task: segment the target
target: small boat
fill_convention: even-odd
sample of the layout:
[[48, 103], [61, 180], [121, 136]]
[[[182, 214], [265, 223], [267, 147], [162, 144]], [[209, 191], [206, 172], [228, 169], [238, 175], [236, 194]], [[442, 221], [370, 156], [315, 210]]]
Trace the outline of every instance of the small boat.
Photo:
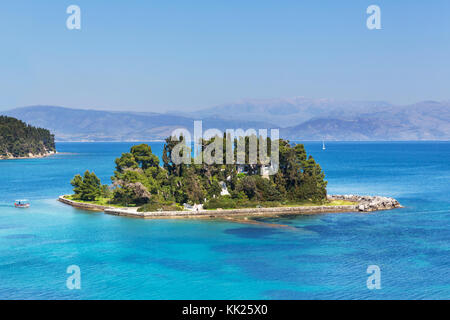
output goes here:
[[323, 140], [323, 145], [322, 149], [325, 150], [326, 150], [325, 144]]
[[29, 208], [30, 206], [30, 204], [28, 200], [16, 200], [14, 204], [15, 207], [18, 208]]

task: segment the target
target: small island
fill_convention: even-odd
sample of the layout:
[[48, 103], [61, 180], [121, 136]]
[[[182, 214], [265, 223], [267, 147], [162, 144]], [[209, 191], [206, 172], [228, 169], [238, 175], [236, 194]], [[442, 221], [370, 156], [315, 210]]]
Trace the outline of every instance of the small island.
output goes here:
[[[180, 152], [175, 148], [182, 140], [182, 136], [179, 140], [167, 138], [163, 151], [162, 164], [149, 145], [143, 144], [134, 146], [115, 161], [116, 166], [111, 185], [103, 185], [94, 172], [86, 171], [83, 176], [77, 174], [71, 182], [75, 194], [59, 197], [60, 201], [78, 208], [90, 210], [99, 210], [109, 214], [146, 218], [231, 218], [240, 220], [255, 217], [289, 214], [307, 214], [331, 212], [371, 211], [391, 209], [401, 207], [395, 199], [383, 197], [359, 196], [327, 196], [327, 183], [324, 172], [312, 156], [308, 156], [303, 144], [291, 144], [288, 140], [279, 139], [279, 167], [275, 174], [268, 175], [267, 168], [259, 158], [252, 164], [213, 164], [199, 163], [192, 159], [190, 163], [174, 164], [171, 159], [174, 152]], [[233, 145], [232, 149], [236, 157], [238, 140], [228, 144], [225, 136], [202, 141], [202, 150], [206, 150], [219, 139], [222, 146]], [[249, 148], [245, 148], [245, 159], [249, 160]], [[263, 145], [270, 145], [272, 141], [268, 138]], [[191, 152], [188, 147], [184, 152]], [[225, 158], [225, 153], [218, 156]]]
[[48, 130], [31, 126], [15, 118], [4, 116], [0, 116], [0, 159], [20, 159], [45, 157], [56, 153], [54, 135]]

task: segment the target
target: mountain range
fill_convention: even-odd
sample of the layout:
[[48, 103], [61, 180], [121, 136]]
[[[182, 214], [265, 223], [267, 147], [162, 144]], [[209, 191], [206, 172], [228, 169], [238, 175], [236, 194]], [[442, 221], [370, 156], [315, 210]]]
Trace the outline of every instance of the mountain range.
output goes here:
[[216, 128], [223, 131], [227, 129], [263, 129], [280, 128], [281, 137], [293, 140], [387, 140], [450, 140], [450, 101], [425, 101], [409, 105], [400, 106], [381, 101], [341, 101], [329, 99], [310, 99], [299, 97], [289, 99], [245, 100], [230, 104], [213, 107], [193, 112], [176, 112], [164, 113], [124, 111], [120, 112], [95, 110], [75, 109], [52, 106], [33, 106], [17, 108], [2, 112], [1, 114], [17, 118], [32, 125], [47, 128], [54, 133], [57, 141], [140, 141], [165, 139], [176, 128], [185, 128], [192, 132], [194, 120], [203, 120], [203, 129]]

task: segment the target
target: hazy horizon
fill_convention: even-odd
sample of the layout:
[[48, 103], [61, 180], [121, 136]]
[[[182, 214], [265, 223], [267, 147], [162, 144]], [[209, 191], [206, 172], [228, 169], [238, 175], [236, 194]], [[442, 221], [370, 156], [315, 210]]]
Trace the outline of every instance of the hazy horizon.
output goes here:
[[188, 112], [186, 113], [206, 110], [211, 108], [243, 103], [260, 103], [277, 101], [290, 100], [301, 98], [316, 101], [332, 101], [338, 103], [350, 102], [361, 103], [371, 103], [376, 102], [389, 104], [394, 107], [399, 107], [416, 104], [417, 103], [429, 102], [446, 103], [450, 101], [450, 99], [436, 100], [431, 99], [418, 101], [406, 104], [395, 104], [389, 101], [381, 100], [357, 100], [345, 99], [323, 98], [312, 98], [301, 96], [296, 96], [294, 97], [285, 97], [261, 99], [246, 98], [233, 101], [229, 101], [218, 105], [213, 105], [197, 108], [183, 110], [183, 108], [175, 109], [170, 109], [162, 111], [154, 110], [139, 110], [138, 108], [134, 109], [133, 107], [120, 107], [113, 109], [107, 107], [97, 106], [85, 106], [75, 107], [68, 105], [33, 104], [27, 105], [10, 107], [0, 106], [0, 111], [7, 111], [17, 109], [35, 107], [54, 107], [79, 110], [86, 110], [110, 112], [140, 112], [159, 113], [163, 114], [165, 113]]

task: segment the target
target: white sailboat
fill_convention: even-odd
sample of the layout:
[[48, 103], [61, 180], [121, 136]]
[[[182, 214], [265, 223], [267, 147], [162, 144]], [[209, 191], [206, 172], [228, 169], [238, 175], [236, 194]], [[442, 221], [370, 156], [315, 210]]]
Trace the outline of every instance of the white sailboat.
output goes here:
[[326, 150], [325, 144], [323, 139], [323, 144], [322, 149], [325, 150]]

